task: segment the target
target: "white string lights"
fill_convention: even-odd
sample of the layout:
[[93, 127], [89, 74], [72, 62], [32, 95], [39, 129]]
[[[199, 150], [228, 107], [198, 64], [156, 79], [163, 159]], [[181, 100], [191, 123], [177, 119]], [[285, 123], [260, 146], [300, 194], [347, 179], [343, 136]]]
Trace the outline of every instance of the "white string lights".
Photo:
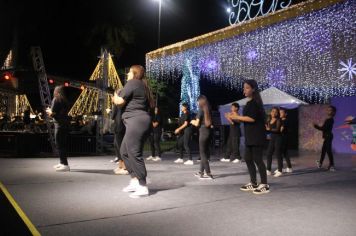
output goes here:
[[[228, 87], [241, 89], [243, 80], [247, 78], [257, 80], [262, 89], [273, 86], [309, 102], [320, 103], [326, 102], [332, 96], [356, 96], [355, 64], [351, 62], [356, 60], [356, 13], [356, 1], [348, 0], [329, 7], [278, 23], [222, 40], [178, 51], [177, 53], [162, 53], [158, 56], [152, 57], [146, 56], [147, 69], [155, 78], [176, 80], [181, 79], [184, 64], [188, 58], [194, 64], [198, 66], [203, 77], [215, 83], [221, 83]], [[303, 9], [304, 4], [300, 4], [297, 8]]]

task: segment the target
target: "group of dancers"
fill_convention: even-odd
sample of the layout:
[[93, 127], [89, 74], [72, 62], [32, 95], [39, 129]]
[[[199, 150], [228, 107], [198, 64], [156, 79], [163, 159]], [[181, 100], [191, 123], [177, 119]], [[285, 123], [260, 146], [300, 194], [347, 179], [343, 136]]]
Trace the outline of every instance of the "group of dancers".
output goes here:
[[[159, 113], [159, 109], [155, 106], [152, 94], [145, 77], [145, 69], [139, 65], [135, 65], [130, 68], [125, 86], [120, 90], [115, 91], [113, 98], [112, 118], [114, 122], [114, 144], [116, 152], [118, 167], [114, 170], [116, 174], [127, 174], [131, 176], [130, 183], [122, 190], [134, 198], [149, 196], [149, 190], [146, 182], [147, 172], [143, 152], [144, 143], [148, 135], [150, 139], [152, 154], [147, 160], [161, 161], [161, 149], [159, 144], [162, 130], [162, 121]], [[240, 187], [241, 191], [250, 191], [256, 194], [262, 194], [270, 192], [270, 187], [267, 181], [267, 175], [272, 175], [272, 155], [276, 154], [278, 162], [278, 169], [273, 173], [275, 177], [283, 175], [283, 158], [287, 159], [287, 167], [284, 172], [292, 172], [292, 166], [287, 154], [288, 142], [287, 143], [288, 123], [286, 110], [275, 107], [271, 110], [270, 119], [265, 123], [265, 113], [257, 82], [253, 80], [245, 80], [243, 87], [243, 91], [248, 100], [243, 110], [243, 114], [239, 115], [239, 106], [236, 102], [231, 105], [231, 112], [226, 113], [225, 117], [230, 124], [230, 129], [225, 156], [220, 161], [225, 162], [240, 163], [242, 159], [239, 151], [241, 133], [239, 124], [244, 123], [245, 149], [244, 159], [250, 176], [250, 182]], [[192, 126], [199, 129], [199, 139], [200, 167], [195, 176], [201, 179], [213, 180], [213, 176], [210, 167], [210, 146], [213, 126], [211, 108], [207, 99], [204, 95], [200, 95], [197, 100], [199, 108], [197, 116], [191, 120], [189, 109], [189, 104], [185, 103], [181, 105], [182, 114], [179, 119], [178, 128], [173, 132], [178, 136], [177, 143], [180, 157], [173, 162], [189, 165], [194, 164], [190, 149], [190, 142], [192, 134]], [[64, 95], [63, 86], [57, 86], [54, 91], [54, 97], [51, 108], [46, 109], [47, 114], [54, 118], [55, 126], [55, 141], [59, 151], [60, 163], [54, 166], [55, 170], [60, 172], [71, 171], [67, 161], [66, 144], [66, 137], [69, 123], [68, 112], [68, 103]], [[324, 143], [321, 158], [317, 164], [320, 168], [327, 152], [330, 159], [329, 169], [333, 169], [333, 162], [331, 149], [332, 135], [331, 130], [336, 109], [330, 106], [330, 116], [322, 127], [315, 124], [316, 128], [323, 131]], [[270, 140], [267, 153], [267, 169], [263, 159], [263, 149], [266, 139], [266, 129], [270, 134]], [[260, 182], [257, 181], [257, 169], [260, 176]], [[188, 159], [184, 162], [184, 150]], [[150, 110], [154, 110], [154, 115], [150, 114]]]

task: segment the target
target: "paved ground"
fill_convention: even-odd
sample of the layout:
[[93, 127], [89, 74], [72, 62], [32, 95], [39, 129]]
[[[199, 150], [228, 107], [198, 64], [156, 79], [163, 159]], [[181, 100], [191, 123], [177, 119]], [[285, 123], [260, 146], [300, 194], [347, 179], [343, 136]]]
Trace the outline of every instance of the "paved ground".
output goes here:
[[213, 173], [217, 178], [212, 181], [202, 181], [195, 178], [193, 174], [199, 165], [189, 166], [173, 164], [174, 154], [167, 154], [161, 163], [148, 163], [150, 197], [141, 199], [131, 199], [120, 190], [128, 183], [128, 176], [117, 176], [112, 173], [113, 166], [109, 161], [112, 157], [79, 157], [70, 159], [72, 171], [68, 173], [55, 173], [51, 166], [57, 162], [51, 158], [33, 159], [0, 159], [0, 179], [42, 235], [172, 235], [274, 235], [333, 235], [352, 236], [356, 235], [356, 156], [336, 156], [337, 173], [316, 169], [314, 163], [317, 155], [307, 154], [293, 160], [295, 173], [277, 178], [270, 177], [271, 193], [261, 196], [240, 192], [239, 187], [249, 181], [245, 164], [221, 163], [215, 160], [211, 164]]

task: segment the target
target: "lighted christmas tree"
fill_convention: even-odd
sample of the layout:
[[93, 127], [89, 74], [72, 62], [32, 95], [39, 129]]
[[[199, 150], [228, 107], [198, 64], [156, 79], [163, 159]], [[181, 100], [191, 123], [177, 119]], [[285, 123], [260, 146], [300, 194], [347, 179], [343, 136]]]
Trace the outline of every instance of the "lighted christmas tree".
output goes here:
[[187, 59], [183, 69], [183, 76], [181, 82], [181, 104], [184, 103], [188, 103], [190, 107], [190, 111], [194, 113], [198, 111], [197, 103], [197, 99], [200, 94], [200, 84], [199, 86], [200, 71], [198, 67], [193, 65], [192, 61], [191, 59]]
[[32, 108], [30, 104], [26, 95], [24, 94], [22, 95], [16, 95], [15, 100], [15, 109], [16, 115], [21, 115], [29, 107], [32, 114], [34, 113]]
[[[69, 113], [70, 116], [85, 115], [89, 115], [93, 113], [99, 111], [99, 95], [100, 91], [96, 88], [89, 88], [85, 87], [80, 95], [71, 109]], [[110, 53], [108, 53], [108, 58], [103, 55], [108, 52], [103, 52], [98, 64], [97, 65], [89, 80], [94, 81], [103, 80], [104, 76], [104, 73], [108, 73], [108, 81], [106, 86], [114, 90], [118, 89], [123, 87], [117, 72]], [[111, 109], [112, 105], [111, 96], [107, 91], [106, 94], [104, 110]]]

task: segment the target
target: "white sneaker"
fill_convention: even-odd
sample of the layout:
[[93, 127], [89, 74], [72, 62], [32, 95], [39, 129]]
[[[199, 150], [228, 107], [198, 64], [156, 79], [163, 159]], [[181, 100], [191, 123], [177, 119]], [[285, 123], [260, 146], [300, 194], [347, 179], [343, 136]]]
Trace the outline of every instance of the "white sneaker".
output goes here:
[[179, 158], [173, 162], [176, 163], [183, 163], [184, 162], [183, 159]]
[[278, 172], [278, 169], [277, 169], [272, 173], [275, 174]]
[[237, 159], [236, 158], [233, 162], [232, 160], [232, 163], [241, 163], [241, 160]]
[[138, 185], [135, 192], [129, 195], [129, 197], [134, 198], [147, 197], [149, 195], [149, 191], [147, 187], [147, 186]]
[[70, 170], [69, 166], [67, 165], [60, 164], [62, 165], [60, 166], [59, 167], [55, 169], [55, 171], [60, 172], [69, 172]]
[[112, 163], [116, 163], [120, 160], [119, 159], [117, 156], [115, 159], [109, 161]]
[[121, 168], [116, 168], [114, 171], [115, 174], [118, 175], [127, 175], [130, 173], [128, 171]]
[[279, 177], [283, 175], [283, 173], [279, 171], [277, 171], [276, 173], [275, 171], [274, 177]]
[[59, 163], [59, 164], [53, 166], [54, 169], [56, 169], [62, 166], [63, 165]]
[[282, 170], [284, 171], [282, 172], [288, 173], [292, 173], [293, 172], [292, 168], [287, 168]]
[[220, 161], [223, 162], [229, 162], [230, 160], [229, 159], [221, 158]]
[[271, 175], [271, 171], [267, 170], [266, 172], [269, 177]]
[[135, 192], [138, 187], [139, 187], [139, 183], [138, 179], [131, 179], [129, 185], [122, 189], [124, 190], [121, 191], [126, 192]]
[[146, 158], [147, 161], [153, 160], [155, 158], [152, 156], [148, 156], [150, 157]]
[[194, 165], [194, 162], [192, 160], [188, 160], [183, 163], [186, 165]]
[[162, 159], [158, 156], [155, 157], [151, 160], [156, 161], [161, 161]]

